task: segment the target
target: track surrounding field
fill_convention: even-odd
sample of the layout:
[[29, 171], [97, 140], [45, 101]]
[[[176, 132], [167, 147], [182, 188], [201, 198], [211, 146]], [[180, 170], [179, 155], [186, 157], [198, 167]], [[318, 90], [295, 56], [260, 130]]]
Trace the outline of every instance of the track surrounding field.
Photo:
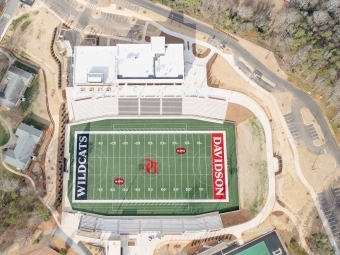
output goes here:
[[[71, 157], [70, 172], [72, 177], [69, 182], [69, 196], [73, 209], [87, 212], [98, 213], [106, 215], [183, 215], [199, 214], [214, 211], [228, 211], [238, 209], [237, 168], [234, 124], [228, 123], [220, 124], [196, 120], [186, 120], [182, 119], [132, 120], [119, 119], [100, 121], [71, 126], [70, 135], [70, 151]], [[213, 174], [212, 160], [214, 153], [213, 144], [215, 140], [221, 141], [224, 148], [223, 157], [223, 172], [227, 174], [222, 179], [225, 183], [226, 190], [219, 189], [220, 196], [216, 196], [216, 186], [212, 184], [217, 182]], [[78, 175], [78, 169], [80, 165], [78, 161], [86, 163], [86, 176]]]

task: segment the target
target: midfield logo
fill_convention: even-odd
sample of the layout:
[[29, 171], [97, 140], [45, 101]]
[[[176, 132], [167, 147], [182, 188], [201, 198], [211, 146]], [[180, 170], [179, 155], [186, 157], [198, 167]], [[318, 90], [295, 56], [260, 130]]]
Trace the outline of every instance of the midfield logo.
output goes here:
[[146, 165], [144, 167], [140, 168], [150, 174], [158, 174], [158, 162], [156, 162], [152, 160], [149, 158], [145, 158], [141, 161], [144, 162], [146, 162]]

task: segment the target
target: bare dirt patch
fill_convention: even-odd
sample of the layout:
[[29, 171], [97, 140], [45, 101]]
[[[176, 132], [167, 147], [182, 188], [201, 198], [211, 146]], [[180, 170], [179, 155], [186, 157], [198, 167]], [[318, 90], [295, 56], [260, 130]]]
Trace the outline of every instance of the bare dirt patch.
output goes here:
[[226, 234], [217, 236], [213, 233], [207, 234], [201, 239], [190, 241], [172, 240], [174, 241], [166, 241], [158, 245], [155, 250], [153, 254], [156, 255], [167, 255], [188, 254], [197, 254], [202, 251], [206, 250], [205, 245], [214, 246], [221, 242], [225, 242], [228, 243], [232, 242], [237, 238], [231, 234]]
[[145, 34], [145, 40], [148, 42], [150, 42], [150, 37], [155, 36], [159, 36], [161, 34], [161, 30], [158, 29], [158, 28], [151, 24], [148, 24], [147, 27]]
[[237, 211], [220, 214], [223, 226], [225, 228], [241, 224], [250, 221], [253, 217], [254, 219], [254, 215], [253, 215], [249, 212], [243, 209], [241, 209]]
[[210, 48], [207, 48], [201, 45], [194, 43], [192, 45], [192, 51], [194, 55], [198, 58], [204, 58], [208, 56], [211, 51]]
[[50, 246], [59, 249], [59, 250], [63, 248], [67, 250], [67, 255], [78, 255], [78, 253], [76, 252], [70, 247], [65, 243], [65, 241], [56, 236], [54, 236], [51, 241]]
[[165, 38], [165, 43], [168, 44], [184, 44], [184, 40], [180, 38], [169, 35], [163, 32], [161, 32], [159, 36], [164, 36]]
[[237, 125], [237, 140], [238, 152], [243, 152], [238, 154], [238, 163], [239, 169], [238, 173], [239, 183], [239, 189], [240, 207], [248, 211], [253, 215], [255, 215], [262, 210], [267, 198], [268, 190], [268, 170], [266, 157], [265, 138], [263, 127], [257, 118], [253, 117]]
[[[294, 214], [295, 214], [301, 224], [305, 226], [303, 236], [308, 236], [312, 231], [316, 231], [311, 220], [311, 213], [315, 208], [314, 202], [311, 202], [311, 197], [307, 189], [300, 180], [297, 174], [293, 154], [284, 129], [277, 115], [282, 113], [276, 111], [274, 105], [267, 95], [260, 90], [253, 87], [237, 74], [227, 61], [222, 58], [215, 57], [215, 61], [213, 62], [211, 72], [220, 83], [216, 85], [220, 88], [241, 92], [253, 99], [261, 106], [271, 121], [271, 125], [273, 134], [273, 146], [274, 152], [278, 153], [282, 158], [283, 165], [283, 169], [281, 174], [276, 175], [275, 179], [276, 185], [276, 197], [284, 203], [286, 208]], [[211, 80], [211, 75], [206, 76]], [[250, 143], [247, 140], [245, 146]], [[262, 229], [261, 233], [266, 229]], [[240, 148], [237, 149], [241, 152]]]
[[275, 98], [281, 111], [282, 115], [284, 115], [289, 113], [293, 110], [291, 108], [292, 96], [290, 93], [286, 92], [273, 92], [272, 94]]
[[316, 121], [314, 117], [308, 108], [302, 108], [301, 110], [301, 114], [305, 125], [309, 125]]
[[[217, 57], [218, 57], [218, 54], [216, 52], [209, 60], [207, 63], [206, 67], [207, 77], [208, 77], [207, 82], [208, 86], [217, 88], [219, 87], [219, 83], [216, 78], [213, 74], [213, 67]], [[219, 76], [222, 74], [217, 74], [219, 78]]]
[[107, 7], [114, 3], [114, 0], [99, 0], [97, 4], [97, 6], [102, 7]]
[[235, 36], [242, 47], [243, 47], [248, 51], [263, 64], [269, 69], [273, 72], [280, 76], [282, 78], [286, 80], [287, 80], [287, 77], [283, 70], [280, 67], [273, 53], [272, 52], [253, 43], [242, 38]]
[[230, 90], [238, 91], [244, 93], [249, 94], [249, 89], [250, 91], [254, 90], [246, 81], [239, 76], [225, 59], [218, 54], [214, 54], [208, 62], [207, 65], [207, 81], [209, 86], [213, 87], [217, 87]]
[[226, 116], [225, 119], [226, 120], [235, 122], [237, 125], [242, 122], [255, 115], [248, 109], [244, 107], [241, 105], [232, 103], [228, 103]]
[[[52, 60], [50, 65], [53, 70], [58, 70], [57, 64], [53, 65], [54, 61], [50, 53], [50, 47], [53, 30], [52, 28], [54, 28], [59, 25], [59, 21], [51, 14], [45, 9], [41, 8], [37, 14], [29, 13], [27, 18], [30, 22], [26, 29], [22, 30], [20, 27], [16, 28], [15, 32], [8, 31], [8, 34], [11, 38], [7, 46], [16, 52], [24, 58], [29, 58], [34, 61], [40, 64], [47, 61], [48, 57]], [[30, 53], [35, 57], [29, 57]], [[30, 51], [25, 54], [26, 50]], [[13, 26], [9, 27], [13, 29]]]
[[333, 157], [327, 154], [323, 154], [315, 155], [310, 153], [304, 145], [300, 145], [298, 148], [298, 152], [300, 164], [303, 174], [316, 193], [323, 191], [322, 182], [323, 178], [327, 175], [335, 170], [336, 163]]
[[275, 214], [271, 214], [257, 227], [253, 229], [243, 232], [242, 237], [242, 239], [246, 242], [250, 241], [266, 232], [266, 231], [271, 230], [275, 228], [280, 231], [284, 230], [288, 234], [289, 232], [288, 239], [288, 244], [291, 237], [298, 234], [296, 230], [293, 221], [285, 214], [283, 213], [279, 215]]

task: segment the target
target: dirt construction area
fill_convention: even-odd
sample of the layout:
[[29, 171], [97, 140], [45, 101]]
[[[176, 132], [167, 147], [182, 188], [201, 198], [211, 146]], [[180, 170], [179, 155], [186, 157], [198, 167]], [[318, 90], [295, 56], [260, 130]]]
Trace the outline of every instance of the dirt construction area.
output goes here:
[[45, 120], [52, 124], [52, 121], [47, 113], [46, 104], [46, 95], [48, 100], [48, 106], [55, 125], [53, 136], [50, 145], [47, 150], [45, 165], [45, 172], [47, 196], [44, 197], [44, 202], [52, 206], [56, 198], [56, 176], [58, 172], [55, 167], [57, 164], [56, 153], [58, 142], [59, 115], [60, 105], [63, 101], [60, 89], [58, 87], [58, 65], [51, 55], [50, 48], [52, 40], [53, 30], [61, 23], [47, 10], [41, 7], [40, 9], [25, 13], [26, 9], [19, 9], [18, 15], [9, 28], [1, 44], [14, 52], [19, 57], [25, 60], [31, 61], [39, 65], [44, 69], [46, 75], [47, 93], [45, 95], [45, 81], [43, 78], [42, 71], [40, 71], [40, 87], [34, 91], [34, 103], [30, 106], [35, 118]]
[[239, 181], [239, 189], [240, 207], [248, 211], [255, 216], [261, 211], [266, 201], [268, 193], [268, 170], [265, 145], [265, 138], [264, 131], [260, 122], [254, 117], [252, 117], [247, 120], [237, 125], [237, 141], [238, 161], [238, 165], [239, 169], [238, 173]]
[[[293, 231], [286, 231], [287, 236], [285, 240], [289, 240], [294, 237], [300, 240], [317, 231], [325, 231], [320, 226], [317, 220], [317, 213], [313, 202], [308, 190], [300, 180], [295, 165], [293, 152], [287, 138], [286, 132], [282, 125], [278, 116], [285, 112], [289, 112], [291, 107], [290, 98], [290, 94], [275, 94], [273, 98], [268, 96], [271, 94], [251, 85], [234, 71], [233, 67], [222, 57], [217, 56], [211, 61], [208, 71], [208, 80], [212, 81], [211, 86], [217, 87], [234, 91], [240, 92], [250, 97], [262, 107], [271, 123], [273, 140], [273, 151], [281, 156], [283, 164], [281, 173], [277, 174], [275, 178], [276, 189], [275, 194], [277, 200], [281, 201], [282, 205], [296, 218], [302, 232], [297, 234]], [[320, 184], [316, 181], [321, 179], [327, 174], [319, 170], [310, 170], [311, 165], [306, 163], [315, 161], [316, 155], [311, 155], [310, 153], [299, 148], [298, 153], [299, 158], [304, 177], [313, 187], [316, 191], [320, 190]], [[242, 179], [242, 158], [238, 161], [240, 169], [240, 176], [239, 180], [240, 186], [240, 197], [241, 205], [245, 206], [247, 196], [243, 196], [242, 186], [242, 182], [248, 180]], [[324, 158], [319, 156], [316, 162], [318, 168], [327, 159], [332, 166], [333, 159], [329, 155]], [[244, 145], [238, 145], [238, 152], [242, 151], [240, 147], [252, 144], [252, 138], [243, 140]], [[285, 224], [286, 219], [281, 217], [277, 217], [277, 221], [284, 221], [279, 224]], [[254, 231], [250, 238], [254, 238], [259, 232]], [[241, 128], [247, 120], [237, 126]], [[274, 104], [279, 105], [279, 109], [274, 106]], [[243, 139], [238, 134], [238, 138]], [[334, 169], [334, 165], [329, 169]]]

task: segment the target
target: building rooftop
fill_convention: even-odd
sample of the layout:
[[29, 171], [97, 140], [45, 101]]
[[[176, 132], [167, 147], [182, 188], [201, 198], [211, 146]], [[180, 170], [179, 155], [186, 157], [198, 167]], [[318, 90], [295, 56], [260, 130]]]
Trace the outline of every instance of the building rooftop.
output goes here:
[[[74, 46], [74, 83], [77, 84], [98, 83], [110, 84], [114, 83], [115, 79], [115, 59], [117, 50], [115, 46]], [[96, 79], [94, 80], [90, 78], [94, 75], [101, 74], [102, 79], [100, 82]]]
[[127, 83], [180, 83], [184, 82], [184, 57], [182, 44], [172, 44], [166, 45], [164, 37], [152, 37], [151, 44], [119, 44], [116, 46], [78, 46], [74, 47], [74, 84], [78, 85], [91, 83], [100, 84]]
[[0, 105], [2, 105], [8, 108], [14, 108], [19, 100], [23, 95], [22, 94], [24, 88], [28, 85], [31, 80], [32, 76], [32, 74], [13, 66], [10, 66], [6, 72], [1, 82], [0, 83]]
[[31, 126], [27, 125], [21, 122], [18, 128], [17, 127], [16, 135], [18, 138], [14, 149], [9, 149], [5, 152], [3, 160], [7, 163], [12, 165], [19, 169], [23, 170], [26, 168], [27, 164], [30, 160], [33, 150], [39, 141], [41, 137], [43, 132]]
[[138, 78], [145, 79], [149, 77], [153, 77], [154, 72], [153, 68], [153, 55], [151, 51], [151, 44], [141, 44], [137, 45], [129, 44], [124, 45], [117, 45], [117, 78], [119, 79], [134, 78]]
[[154, 53], [163, 54], [165, 50], [165, 37], [151, 37], [151, 51]]
[[217, 245], [198, 254], [200, 255], [251, 255], [258, 254], [287, 255], [286, 251], [281, 242], [278, 236], [275, 231], [273, 231], [264, 235], [241, 246], [239, 246], [235, 243], [228, 245], [224, 242]]
[[117, 75], [118, 81], [125, 79], [132, 79], [137, 81], [139, 79], [174, 79], [183, 80], [184, 76], [184, 69], [183, 46], [182, 44], [174, 44], [164, 45], [164, 49], [162, 54], [153, 52], [152, 48], [152, 44], [141, 44], [139, 45], [125, 44], [123, 45], [117, 45], [118, 49], [117, 60]]

